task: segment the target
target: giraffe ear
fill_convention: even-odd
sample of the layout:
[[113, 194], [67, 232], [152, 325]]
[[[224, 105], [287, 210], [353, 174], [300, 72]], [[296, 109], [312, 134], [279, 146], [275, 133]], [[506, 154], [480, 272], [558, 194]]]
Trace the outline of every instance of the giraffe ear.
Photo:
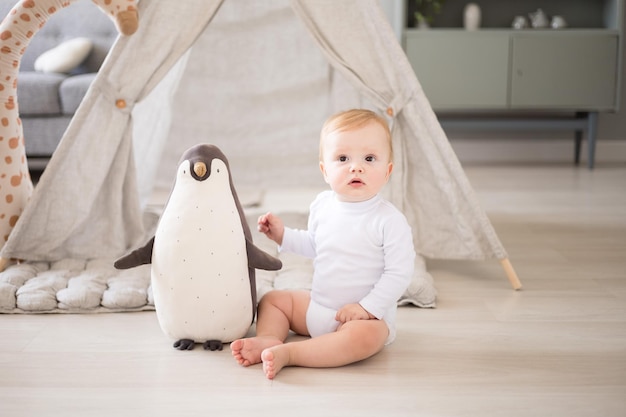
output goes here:
[[91, 51], [93, 44], [91, 40], [87, 38], [75, 38], [64, 42], [40, 55], [36, 60], [34, 64], [35, 70], [48, 73], [52, 72], [61, 73], [69, 73], [86, 59]]

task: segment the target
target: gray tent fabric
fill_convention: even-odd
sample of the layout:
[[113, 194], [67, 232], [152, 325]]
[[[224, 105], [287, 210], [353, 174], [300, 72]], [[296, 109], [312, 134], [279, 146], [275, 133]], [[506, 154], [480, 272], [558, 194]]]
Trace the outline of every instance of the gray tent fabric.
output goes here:
[[[204, 65], [224, 66], [227, 72], [237, 73], [237, 66], [227, 67], [228, 56], [207, 56], [199, 46], [212, 25], [222, 38], [208, 38], [215, 47], [230, 32], [236, 40], [238, 33], [259, 26], [274, 37], [267, 47], [259, 46], [252, 52], [269, 57], [275, 71], [288, 66], [297, 79], [298, 62], [284, 55], [270, 43], [283, 41], [278, 35], [285, 25], [283, 19], [299, 17], [297, 25], [309, 39], [295, 46], [300, 49], [307, 42], [317, 44], [327, 63], [316, 60], [314, 53], [302, 54], [302, 59], [311, 59], [303, 70], [316, 73], [308, 82], [309, 92], [337, 93], [333, 86], [339, 77], [369, 104], [390, 120], [394, 140], [395, 166], [388, 192], [390, 200], [405, 213], [413, 228], [417, 252], [427, 257], [451, 259], [506, 259], [507, 254], [478, 200], [390, 26], [376, 0], [311, 0], [273, 1], [270, 11], [266, 2], [249, 2], [241, 0], [144, 0], [139, 3], [140, 29], [132, 36], [118, 39], [44, 173], [28, 205], [1, 253], [2, 258], [52, 261], [65, 258], [87, 259], [118, 256], [141, 244], [145, 238], [142, 216], [146, 197], [155, 183], [151, 178], [159, 168], [154, 162], [169, 144], [189, 140], [198, 142], [211, 141], [204, 133], [183, 135], [175, 128], [177, 117], [192, 129], [194, 125], [178, 109], [189, 99], [181, 97], [184, 81], [194, 67], [192, 61], [202, 59]], [[291, 115], [274, 111], [265, 104], [269, 93], [265, 84], [255, 93], [257, 102], [240, 102], [237, 109], [212, 101], [220, 91], [206, 92], [199, 83], [208, 76], [201, 72], [194, 75], [199, 82], [185, 87], [204, 100], [207, 110], [197, 109], [198, 117], [228, 118], [232, 130], [245, 125], [251, 142], [264, 132], [248, 127], [244, 120], [256, 109], [263, 114], [256, 118], [273, 121], [271, 136], [287, 147], [286, 138], [303, 135], [300, 131], [280, 132], [280, 125], [288, 126]], [[284, 79], [279, 91], [272, 91], [294, 100], [300, 97]], [[338, 107], [306, 96], [309, 101], [328, 113]], [[319, 128], [327, 114], [304, 112]], [[254, 14], [245, 27], [239, 22], [244, 11]], [[253, 152], [257, 148], [250, 144], [239, 147], [239, 153]], [[218, 116], [209, 116], [210, 102], [221, 111]], [[238, 91], [222, 90], [224, 96], [242, 97]], [[316, 137], [310, 138], [302, 147], [313, 150]], [[283, 156], [280, 146], [272, 146], [268, 151]], [[231, 53], [235, 57], [246, 45]], [[311, 166], [317, 164], [313, 153]], [[172, 117], [174, 129], [168, 129]]]

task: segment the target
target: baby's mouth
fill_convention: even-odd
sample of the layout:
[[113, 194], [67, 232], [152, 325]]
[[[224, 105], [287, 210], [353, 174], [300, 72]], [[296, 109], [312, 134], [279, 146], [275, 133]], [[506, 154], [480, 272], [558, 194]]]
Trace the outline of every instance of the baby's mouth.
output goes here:
[[364, 184], [363, 181], [357, 178], [353, 179], [352, 179], [349, 184], [351, 185]]

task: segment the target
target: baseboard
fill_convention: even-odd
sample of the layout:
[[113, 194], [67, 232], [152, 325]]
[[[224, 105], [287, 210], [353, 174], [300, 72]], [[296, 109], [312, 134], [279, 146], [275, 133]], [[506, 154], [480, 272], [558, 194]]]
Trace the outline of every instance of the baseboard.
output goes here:
[[[452, 138], [450, 142], [460, 161], [465, 164], [484, 163], [569, 163], [574, 161], [574, 139], [537, 139], [509, 138], [500, 140], [493, 138], [486, 139], [468, 138]], [[605, 163], [626, 163], [626, 141], [598, 140], [596, 147], [595, 166]], [[584, 140], [581, 150], [581, 164], [586, 164], [587, 158], [587, 144]]]

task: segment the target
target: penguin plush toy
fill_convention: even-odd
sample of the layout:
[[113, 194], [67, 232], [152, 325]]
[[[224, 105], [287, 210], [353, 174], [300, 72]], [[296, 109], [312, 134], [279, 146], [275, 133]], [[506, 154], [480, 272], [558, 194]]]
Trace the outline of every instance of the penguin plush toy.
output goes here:
[[191, 147], [183, 155], [178, 166], [176, 179], [153, 238], [144, 246], [115, 261], [115, 268], [125, 269], [151, 262], [151, 282], [158, 321], [164, 333], [176, 341], [173, 346], [180, 350], [191, 350], [196, 343], [202, 343], [206, 350], [221, 350], [223, 344], [245, 336], [254, 320], [256, 309], [255, 269], [277, 270], [282, 267], [281, 261], [262, 251], [253, 244], [251, 234], [233, 184], [227, 159], [220, 149], [211, 144], [202, 144]]

